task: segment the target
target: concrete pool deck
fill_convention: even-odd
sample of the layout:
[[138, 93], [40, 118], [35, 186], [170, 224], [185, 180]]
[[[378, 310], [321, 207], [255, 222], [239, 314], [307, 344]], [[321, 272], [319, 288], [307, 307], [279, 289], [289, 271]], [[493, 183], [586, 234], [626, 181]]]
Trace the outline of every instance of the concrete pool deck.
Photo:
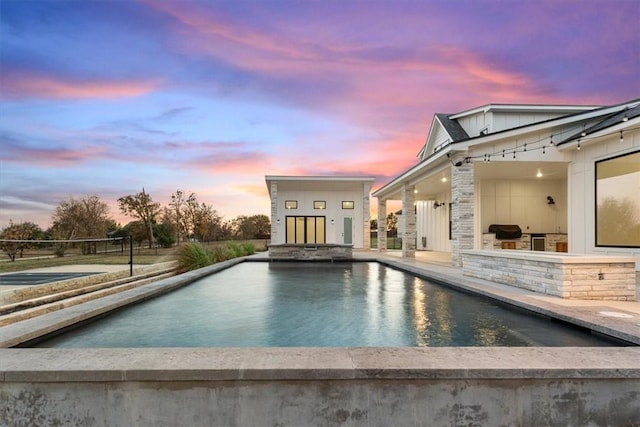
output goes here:
[[[638, 394], [640, 387], [640, 347], [556, 348], [530, 347], [447, 347], [443, 348], [260, 348], [56, 349], [0, 348], [0, 425], [18, 425], [20, 420], [37, 420], [40, 424], [115, 425], [349, 425], [353, 426], [390, 425], [640, 425]], [[495, 298], [538, 313], [562, 319], [639, 345], [640, 341], [640, 302], [566, 300], [464, 276], [461, 270], [448, 266], [445, 254], [425, 253], [410, 261], [395, 253], [353, 252], [358, 260], [374, 260], [431, 279]], [[14, 338], [63, 326], [116, 307], [161, 293], [238, 262], [234, 261], [174, 277], [86, 304], [0, 328], [2, 346], [15, 345]], [[263, 253], [250, 258], [264, 261]]]

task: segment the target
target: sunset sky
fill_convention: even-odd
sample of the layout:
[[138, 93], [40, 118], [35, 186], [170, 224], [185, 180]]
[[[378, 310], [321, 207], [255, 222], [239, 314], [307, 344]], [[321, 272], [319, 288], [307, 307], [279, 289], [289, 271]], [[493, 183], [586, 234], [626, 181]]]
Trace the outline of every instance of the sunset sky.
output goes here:
[[65, 198], [97, 195], [111, 206], [111, 215], [124, 226], [130, 219], [118, 213], [116, 198], [145, 189], [156, 201], [166, 204], [177, 189], [193, 192], [227, 219], [243, 214], [269, 214], [269, 201], [263, 175], [375, 175], [375, 189], [412, 165], [426, 137], [434, 112], [452, 113], [489, 103], [613, 104], [640, 97], [640, 1], [634, 0], [472, 0], [408, 1], [358, 0], [196, 1], [182, 0], [36, 1], [0, 0], [0, 229], [13, 222], [32, 221], [47, 229], [54, 208]]

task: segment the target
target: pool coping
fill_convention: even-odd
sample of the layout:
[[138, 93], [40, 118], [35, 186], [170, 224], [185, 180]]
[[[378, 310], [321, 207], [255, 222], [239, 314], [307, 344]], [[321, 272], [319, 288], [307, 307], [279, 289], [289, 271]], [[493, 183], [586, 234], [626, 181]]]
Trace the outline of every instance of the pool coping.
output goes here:
[[568, 379], [591, 380], [605, 379], [640, 380], [640, 347], [615, 348], [597, 347], [446, 347], [324, 348], [293, 348], [193, 348], [63, 349], [0, 349], [0, 382], [11, 383], [104, 382], [141, 382], [254, 381], [403, 380], [484, 379], [498, 380], [521, 379]]

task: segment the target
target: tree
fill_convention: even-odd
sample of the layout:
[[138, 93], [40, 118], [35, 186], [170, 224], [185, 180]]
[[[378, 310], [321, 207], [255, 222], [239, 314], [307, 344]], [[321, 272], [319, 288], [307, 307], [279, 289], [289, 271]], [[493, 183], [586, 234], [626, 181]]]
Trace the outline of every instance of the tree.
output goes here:
[[[67, 200], [63, 200], [55, 209], [52, 217], [53, 221], [51, 229], [51, 234], [54, 238], [68, 240], [84, 238], [105, 238], [109, 232], [117, 228], [117, 224], [110, 216], [108, 204], [95, 195], [91, 195], [78, 199], [71, 197]], [[64, 255], [66, 249], [69, 244], [63, 243], [57, 245], [56, 253], [60, 256]], [[93, 252], [96, 250], [95, 246], [87, 246], [82, 249]]]
[[154, 224], [154, 234], [156, 238], [159, 245], [164, 248], [168, 248], [172, 246], [175, 242], [174, 235], [174, 231], [171, 227], [164, 223]]
[[[176, 190], [176, 192], [171, 195], [171, 201], [169, 204], [169, 210], [171, 213], [173, 222], [175, 226], [176, 240], [179, 243], [184, 237], [189, 235], [189, 228], [188, 219], [186, 215], [187, 205], [187, 198], [185, 198], [185, 193], [181, 190]], [[192, 192], [188, 199], [195, 197]]]
[[254, 238], [261, 238], [268, 239], [270, 235], [271, 231], [271, 227], [270, 218], [266, 215], [261, 214], [257, 215], [249, 216], [249, 220], [254, 224], [255, 228], [255, 233]]
[[122, 230], [125, 234], [125, 236], [130, 236], [137, 246], [141, 246], [144, 241], [148, 239], [148, 230], [146, 226], [143, 221], [137, 220], [138, 221], [133, 221], [124, 226]]
[[56, 238], [68, 240], [82, 238], [104, 238], [109, 231], [113, 230], [116, 226], [115, 222], [110, 217], [108, 205], [95, 195], [91, 195], [78, 199], [70, 198], [61, 202], [56, 208], [53, 214], [53, 223], [52, 228], [53, 234]]
[[0, 241], [0, 247], [9, 257], [12, 262], [14, 262], [17, 254], [20, 253], [20, 258], [22, 258], [24, 249], [31, 247], [31, 243], [22, 240], [34, 240], [42, 237], [43, 232], [38, 225], [28, 222], [14, 224], [10, 219], [9, 224], [0, 234], [0, 240], [16, 240], [11, 242]]
[[118, 200], [119, 206], [122, 213], [139, 219], [142, 221], [146, 228], [146, 232], [149, 243], [149, 248], [152, 248], [154, 243], [153, 226], [160, 211], [160, 204], [153, 202], [151, 196], [147, 194], [143, 187], [142, 192], [133, 195], [129, 195], [121, 197]]
[[395, 213], [392, 212], [387, 215], [386, 219], [387, 227], [387, 231], [393, 231], [397, 230], [398, 220], [398, 219]]
[[236, 237], [243, 239], [253, 239], [270, 234], [270, 219], [265, 215], [254, 215], [252, 216], [239, 216], [232, 221]]
[[203, 203], [199, 205], [195, 205], [190, 207], [191, 214], [192, 228], [194, 238], [203, 241], [215, 240], [217, 231], [222, 217], [209, 205]]

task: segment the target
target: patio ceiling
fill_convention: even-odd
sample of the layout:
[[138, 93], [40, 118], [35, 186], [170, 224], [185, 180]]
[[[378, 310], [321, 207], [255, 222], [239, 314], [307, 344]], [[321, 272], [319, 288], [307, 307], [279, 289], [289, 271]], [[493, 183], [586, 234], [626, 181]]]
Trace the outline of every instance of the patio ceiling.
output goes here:
[[[494, 161], [489, 163], [479, 162], [474, 163], [475, 177], [476, 180], [536, 180], [547, 181], [566, 180], [567, 176], [567, 164], [562, 162], [533, 162], [511, 161]], [[418, 181], [415, 185], [416, 192], [415, 196], [417, 200], [435, 200], [439, 194], [450, 191], [451, 172], [451, 168], [447, 168]], [[397, 192], [394, 196], [390, 197], [389, 200], [401, 200], [401, 193]], [[543, 176], [537, 177], [539, 171]]]
[[[530, 162], [508, 161], [496, 161], [488, 163], [478, 162], [474, 166], [476, 179], [485, 180], [526, 180], [530, 179], [535, 180], [563, 180], [567, 178], [567, 163], [559, 162]], [[543, 175], [537, 178], [538, 171]]]

